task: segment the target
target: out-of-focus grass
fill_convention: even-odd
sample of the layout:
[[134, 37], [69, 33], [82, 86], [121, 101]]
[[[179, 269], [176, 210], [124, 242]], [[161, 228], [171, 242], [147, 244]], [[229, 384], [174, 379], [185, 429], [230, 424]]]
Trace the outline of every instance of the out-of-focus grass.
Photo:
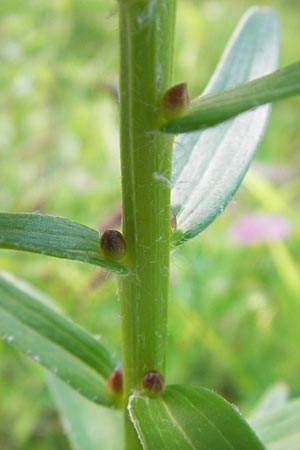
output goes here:
[[[269, 163], [258, 180], [256, 171], [248, 179], [224, 214], [206, 232], [172, 254], [172, 270], [167, 381], [200, 384], [214, 388], [247, 410], [267, 386], [278, 380], [288, 381], [295, 396], [300, 393], [299, 377], [300, 357], [298, 348], [300, 304], [297, 279], [300, 273], [299, 256], [300, 252], [298, 218], [300, 206], [299, 165], [299, 98], [275, 105], [269, 128], [257, 155], [258, 159]], [[118, 54], [117, 5], [113, 0], [59, 0], [37, 1], [2, 0], [0, 7], [0, 203], [2, 211], [36, 211], [65, 216], [94, 227], [101, 226], [120, 206], [120, 178], [118, 158], [118, 107], [114, 96], [117, 83]], [[119, 308], [114, 277], [103, 277], [95, 284], [99, 271], [78, 263], [1, 250], [0, 267], [28, 280], [52, 296], [76, 320], [96, 334], [100, 334], [117, 354], [120, 348]], [[0, 448], [4, 450], [37, 450], [68, 449], [68, 444], [62, 434], [40, 370], [2, 342], [0, 348]], [[218, 1], [178, 0], [175, 82], [187, 81], [192, 97], [199, 94], [213, 71], [224, 46], [240, 16], [252, 3], [246, 0]], [[229, 241], [226, 231], [234, 219], [244, 213], [257, 209], [282, 213], [291, 220], [292, 234], [283, 244], [237, 247]], [[280, 16], [282, 35], [282, 65], [297, 60], [300, 34], [298, 25], [299, 9], [297, 2], [278, 0], [271, 3]], [[270, 168], [274, 181], [268, 180]]]

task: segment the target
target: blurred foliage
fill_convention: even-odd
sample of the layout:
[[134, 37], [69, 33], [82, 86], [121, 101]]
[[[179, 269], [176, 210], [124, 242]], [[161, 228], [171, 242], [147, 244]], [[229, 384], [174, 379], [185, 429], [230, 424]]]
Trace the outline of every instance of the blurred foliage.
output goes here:
[[[112, 0], [26, 0], [2, 0], [0, 7], [0, 203], [2, 212], [35, 211], [64, 216], [94, 227], [101, 227], [117, 219], [120, 202], [120, 177], [118, 157], [118, 107], [116, 99], [118, 72], [118, 28], [117, 3]], [[260, 188], [255, 192], [247, 182], [221, 217], [199, 237], [177, 251], [172, 258], [167, 382], [200, 384], [215, 389], [247, 411], [265, 389], [275, 381], [284, 380], [289, 384], [294, 395], [300, 395], [299, 375], [300, 359], [298, 347], [300, 336], [299, 318], [300, 306], [297, 284], [293, 281], [300, 271], [299, 222], [291, 220], [292, 230], [290, 237], [281, 246], [259, 245], [252, 247], [233, 246], [225, 231], [235, 218], [252, 210], [276, 210], [272, 195], [282, 200], [285, 209], [278, 212], [295, 217], [300, 210], [299, 161], [300, 132], [299, 127], [299, 98], [275, 105], [268, 130], [257, 155], [263, 179], [268, 179], [272, 190]], [[70, 316], [96, 334], [100, 334], [113, 350], [120, 353], [120, 314], [114, 278], [82, 264], [22, 253], [1, 251], [0, 268], [14, 273], [44, 290], [61, 304]], [[2, 342], [0, 348], [0, 449], [5, 450], [41, 450], [68, 449], [40, 370]], [[216, 1], [178, 0], [178, 10], [174, 82], [188, 81], [191, 97], [199, 94], [213, 71], [224, 46], [240, 16], [252, 4], [249, 0]], [[273, 0], [272, 5], [279, 15], [282, 32], [281, 66], [293, 62], [299, 57], [299, 4], [295, 1]]]

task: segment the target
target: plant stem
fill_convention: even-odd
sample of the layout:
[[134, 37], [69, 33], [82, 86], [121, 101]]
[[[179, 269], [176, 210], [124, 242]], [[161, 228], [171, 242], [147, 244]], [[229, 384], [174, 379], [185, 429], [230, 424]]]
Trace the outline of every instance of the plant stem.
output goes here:
[[139, 441], [127, 414], [126, 406], [130, 395], [139, 390], [143, 374], [150, 370], [157, 370], [164, 374], [169, 273], [170, 229], [170, 209], [171, 139], [157, 131], [161, 118], [161, 100], [166, 89], [170, 87], [172, 66], [175, 10], [175, 0], [120, 0], [120, 35], [121, 57], [120, 97], [121, 119], [121, 157], [123, 204], [123, 233], [126, 241], [127, 261], [131, 274], [121, 279], [119, 288], [121, 301], [125, 423], [125, 449], [130, 450], [141, 449]]

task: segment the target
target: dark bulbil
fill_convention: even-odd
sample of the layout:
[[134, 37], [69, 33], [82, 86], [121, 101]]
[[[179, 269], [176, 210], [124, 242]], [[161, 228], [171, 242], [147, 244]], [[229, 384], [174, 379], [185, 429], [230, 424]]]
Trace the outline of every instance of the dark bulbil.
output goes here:
[[177, 227], [177, 220], [176, 215], [172, 208], [170, 210], [170, 219], [171, 231], [174, 232], [176, 231]]
[[122, 234], [116, 230], [106, 230], [102, 235], [100, 239], [100, 246], [106, 258], [113, 260], [118, 260], [122, 259], [125, 253], [126, 249], [126, 244]]
[[158, 395], [162, 390], [164, 386], [164, 377], [159, 371], [153, 370], [145, 373], [142, 379], [142, 387], [145, 392], [149, 395]]
[[123, 378], [122, 369], [118, 368], [117, 368], [113, 370], [113, 371], [109, 376], [107, 380], [107, 384], [110, 390], [114, 392], [115, 393], [119, 393], [122, 391], [123, 383]]
[[180, 117], [185, 111], [189, 105], [190, 102], [187, 89], [187, 83], [183, 82], [172, 87], [166, 91], [163, 97], [162, 102], [162, 107], [163, 113], [166, 119], [171, 120]]

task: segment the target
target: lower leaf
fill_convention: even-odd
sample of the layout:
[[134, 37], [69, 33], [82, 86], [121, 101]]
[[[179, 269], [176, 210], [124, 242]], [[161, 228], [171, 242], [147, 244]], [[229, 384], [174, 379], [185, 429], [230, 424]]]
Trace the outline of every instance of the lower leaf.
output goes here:
[[257, 407], [248, 420], [250, 424], [264, 443], [268, 450], [300, 450], [300, 398], [288, 401], [287, 396], [287, 389], [285, 385], [279, 384], [272, 388], [265, 394]]
[[0, 336], [10, 344], [15, 346], [36, 362], [42, 365], [82, 394], [95, 402], [109, 406], [114, 403], [113, 397], [106, 387], [106, 380], [117, 364], [114, 358], [102, 344], [86, 331], [62, 315], [47, 298], [27, 284], [6, 273], [0, 273]]
[[122, 448], [121, 442], [122, 438], [122, 416], [120, 412], [101, 407], [90, 402], [79, 395], [64, 383], [49, 374], [47, 380], [49, 387], [59, 412], [64, 430], [69, 439], [72, 450], [98, 450], [102, 449], [109, 450], [114, 450]]
[[65, 218], [33, 213], [0, 213], [0, 248], [27, 251], [55, 257], [80, 261], [102, 267], [118, 274], [125, 274], [129, 272], [121, 262], [106, 258], [99, 246], [99, 240], [100, 236], [98, 231], [81, 224]]
[[159, 398], [150, 398], [134, 395], [130, 398], [130, 402], [128, 407], [130, 416], [144, 449], [151, 450], [240, 450], [263, 450], [264, 447], [237, 409], [218, 395], [207, 389], [181, 385], [171, 385], [166, 388]]

